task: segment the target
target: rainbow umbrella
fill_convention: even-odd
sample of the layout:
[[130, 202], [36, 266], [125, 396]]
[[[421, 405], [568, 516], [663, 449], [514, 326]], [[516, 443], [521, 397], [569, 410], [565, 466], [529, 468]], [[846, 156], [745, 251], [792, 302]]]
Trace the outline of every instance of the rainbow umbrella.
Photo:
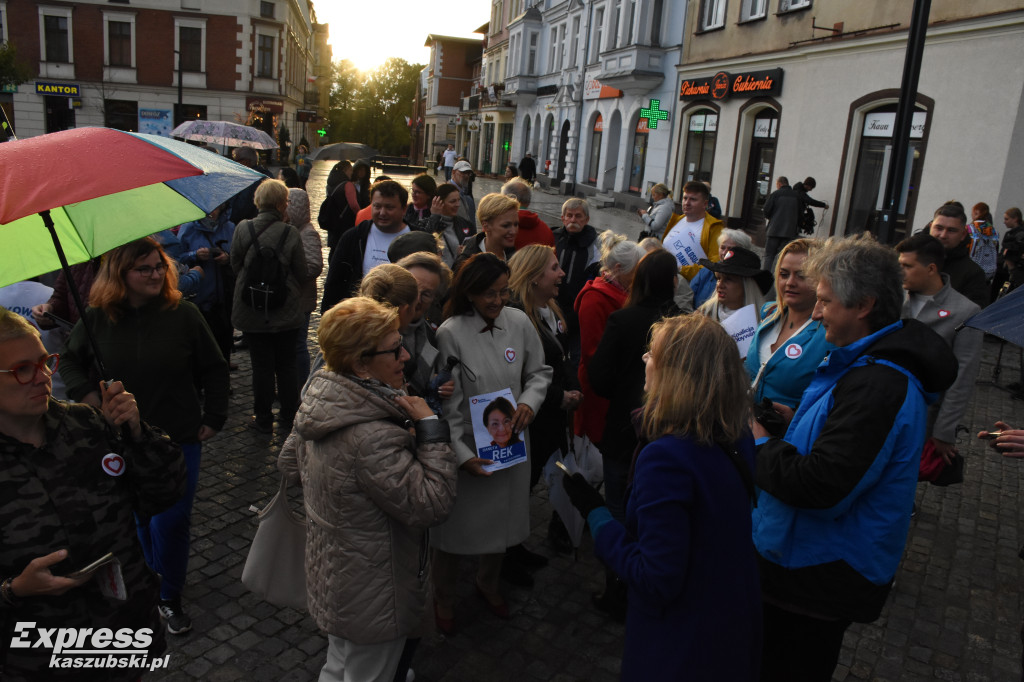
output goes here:
[[[104, 128], [80, 128], [0, 144], [0, 287], [95, 258], [118, 246], [174, 226], [199, 219], [241, 191], [266, 176], [206, 150], [168, 138]], [[84, 309], [70, 273], [67, 278], [78, 307]]]

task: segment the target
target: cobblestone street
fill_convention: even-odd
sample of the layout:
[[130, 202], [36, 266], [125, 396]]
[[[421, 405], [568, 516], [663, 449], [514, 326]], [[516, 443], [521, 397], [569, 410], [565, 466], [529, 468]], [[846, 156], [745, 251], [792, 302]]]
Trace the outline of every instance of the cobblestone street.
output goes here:
[[[1000, 458], [972, 436], [998, 419], [1024, 425], [1024, 404], [991, 384], [999, 343], [986, 341], [974, 402], [963, 422], [971, 431], [959, 445], [967, 460], [964, 484], [946, 489], [920, 484], [905, 555], [886, 609], [877, 623], [853, 626], [848, 632], [834, 680], [893, 682], [898, 680], [1003, 681], [1020, 679], [1021, 561], [1016, 554], [1024, 541], [1024, 514], [1021, 504], [1024, 461]], [[324, 660], [326, 640], [306, 614], [271, 606], [253, 596], [240, 584], [240, 575], [257, 520], [249, 505], [263, 506], [278, 488], [276, 457], [284, 434], [268, 439], [245, 427], [252, 409], [248, 353], [241, 351], [232, 356], [241, 368], [232, 374], [232, 414], [224, 430], [205, 446], [193, 521], [193, 552], [183, 601], [195, 624], [190, 634], [170, 638], [171, 669], [147, 676], [151, 680], [246, 680], [250, 682], [315, 679]], [[464, 562], [457, 609], [458, 633], [448, 638], [433, 633], [423, 639], [412, 665], [420, 682], [616, 680], [624, 630], [591, 606], [590, 598], [603, 584], [603, 568], [593, 557], [588, 536], [576, 557], [559, 556], [544, 543], [550, 510], [542, 482], [532, 499], [533, 534], [526, 545], [551, 557], [550, 566], [535, 573], [536, 585], [530, 590], [509, 588], [510, 621], [498, 621], [472, 592], [470, 561]], [[623, 210], [594, 210], [593, 223], [600, 227], [619, 226], [635, 237], [641, 222]], [[1007, 344], [1002, 355], [1001, 386], [1020, 379], [1020, 351]], [[537, 192], [533, 208], [554, 221], [563, 198]], [[318, 165], [309, 183], [314, 216], [320, 202], [325, 170]], [[479, 180], [475, 192], [478, 198], [498, 185], [494, 180]]]

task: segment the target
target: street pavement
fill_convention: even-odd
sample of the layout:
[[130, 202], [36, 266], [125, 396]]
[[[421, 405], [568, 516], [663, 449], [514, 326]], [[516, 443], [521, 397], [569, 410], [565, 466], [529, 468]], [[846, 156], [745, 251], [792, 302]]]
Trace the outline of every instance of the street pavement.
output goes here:
[[[932, 680], [975, 682], [1021, 679], [1019, 631], [1022, 611], [1021, 560], [1016, 556], [1024, 540], [1024, 510], [1018, 502], [1024, 492], [1024, 460], [1004, 459], [986, 448], [972, 436], [998, 419], [1024, 425], [1024, 404], [991, 383], [999, 344], [986, 341], [974, 401], [963, 421], [972, 433], [959, 444], [967, 460], [964, 484], [946, 489], [920, 484], [917, 495], [918, 514], [912, 521], [905, 555], [883, 616], [873, 624], [854, 624], [847, 633], [834, 681], [881, 682]], [[195, 624], [190, 634], [169, 637], [170, 668], [147, 676], [147, 680], [244, 680], [248, 682], [315, 680], [325, 658], [326, 640], [306, 614], [260, 601], [240, 584], [240, 574], [257, 521], [250, 505], [263, 506], [279, 487], [276, 459], [284, 433], [268, 438], [246, 428], [252, 400], [248, 354], [244, 350], [232, 356], [241, 368], [232, 374], [231, 414], [223, 431], [205, 445], [193, 520], [192, 557], [183, 601]], [[591, 606], [591, 596], [603, 584], [603, 569], [593, 556], [589, 535], [575, 556], [558, 555], [545, 544], [546, 530], [551, 511], [542, 481], [531, 499], [532, 534], [527, 546], [550, 557], [550, 566], [537, 572], [533, 589], [506, 587], [512, 619], [502, 622], [489, 613], [472, 589], [472, 561], [463, 562], [456, 616], [459, 630], [449, 638], [433, 633], [424, 638], [412, 664], [419, 682], [471, 682], [547, 680], [561, 682], [617, 680], [624, 629]], [[591, 210], [592, 224], [635, 235], [641, 228], [635, 214], [616, 209]], [[1021, 353], [1009, 344], [1003, 352], [1000, 385], [1020, 379]], [[562, 198], [535, 192], [534, 208], [555, 227]], [[326, 169], [317, 164], [309, 183], [314, 215], [322, 197]], [[477, 198], [499, 186], [497, 180], [478, 179]], [[310, 328], [311, 346], [319, 319], [315, 313]]]

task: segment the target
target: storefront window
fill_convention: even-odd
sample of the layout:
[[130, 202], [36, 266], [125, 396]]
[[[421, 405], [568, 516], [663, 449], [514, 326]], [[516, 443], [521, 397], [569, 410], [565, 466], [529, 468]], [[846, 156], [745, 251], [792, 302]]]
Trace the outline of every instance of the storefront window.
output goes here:
[[126, 131], [138, 132], [138, 103], [134, 101], [114, 100], [108, 99], [104, 101], [105, 109], [105, 127]]
[[640, 194], [643, 184], [649, 131], [647, 118], [639, 118], [633, 140], [630, 170], [629, 193]]
[[497, 162], [494, 167], [495, 172], [503, 173], [509, 162], [509, 158], [513, 131], [513, 124], [509, 123], [503, 123], [499, 125], [499, 131], [500, 145], [497, 152], [498, 156]]
[[599, 114], [595, 121], [592, 134], [590, 160], [588, 178], [590, 184], [596, 185], [599, 177], [600, 152], [603, 130], [603, 117]]
[[483, 127], [483, 132], [484, 136], [483, 145], [484, 156], [481, 165], [481, 171], [486, 174], [492, 173], [493, 150], [494, 136], [494, 131], [495, 125], [492, 123], [485, 123]]
[[707, 110], [702, 110], [690, 116], [689, 122], [684, 163], [684, 173], [685, 181], [710, 181], [712, 176], [714, 155], [716, 142], [718, 117], [717, 113]]
[[771, 109], [763, 109], [755, 116], [748, 160], [742, 217], [743, 223], [750, 232], [765, 227], [765, 219], [763, 211], [764, 204], [772, 190], [771, 182], [774, 170], [774, 160], [778, 130], [778, 112]]
[[[890, 104], [869, 111], [864, 116], [845, 233], [852, 234], [870, 230], [877, 233], [881, 223], [885, 187], [892, 151], [896, 111], [896, 104]], [[911, 138], [896, 222], [893, 232], [897, 241], [914, 229], [907, 226], [907, 215], [913, 212], [921, 172], [924, 147], [923, 139], [927, 117], [926, 111], [919, 110], [914, 113], [911, 129]]]

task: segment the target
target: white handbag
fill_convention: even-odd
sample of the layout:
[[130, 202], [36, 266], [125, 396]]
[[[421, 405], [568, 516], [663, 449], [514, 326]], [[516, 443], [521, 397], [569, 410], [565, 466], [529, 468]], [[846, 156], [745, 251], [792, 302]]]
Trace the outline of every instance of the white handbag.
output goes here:
[[306, 520], [296, 515], [288, 505], [286, 479], [282, 476], [279, 491], [258, 514], [259, 526], [254, 537], [242, 572], [241, 581], [250, 591], [271, 604], [306, 611], [307, 599], [305, 564]]

